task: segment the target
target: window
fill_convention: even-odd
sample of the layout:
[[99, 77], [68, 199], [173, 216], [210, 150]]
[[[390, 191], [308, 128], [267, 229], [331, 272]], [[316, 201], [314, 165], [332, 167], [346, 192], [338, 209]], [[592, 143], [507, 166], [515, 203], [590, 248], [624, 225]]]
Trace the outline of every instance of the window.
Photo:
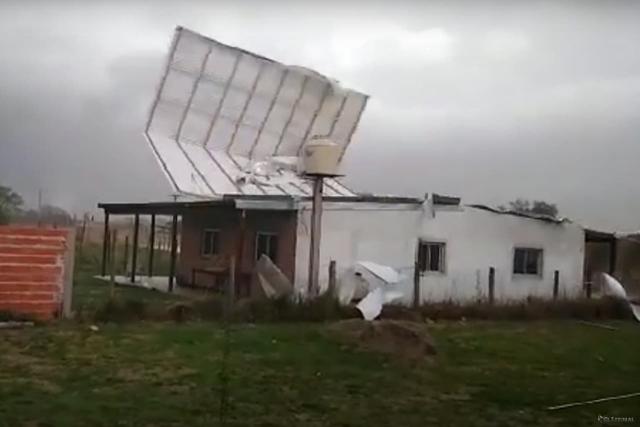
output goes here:
[[513, 266], [513, 274], [540, 275], [542, 274], [542, 260], [543, 252], [541, 249], [529, 248], [515, 248]]
[[277, 252], [277, 235], [273, 233], [258, 232], [256, 237], [255, 256], [256, 260], [258, 260], [262, 254], [267, 255], [272, 261], [276, 262]]
[[218, 254], [219, 250], [219, 230], [205, 229], [203, 235], [201, 245], [201, 256], [209, 256], [213, 255]]
[[432, 242], [420, 241], [418, 249], [418, 267], [421, 272], [427, 272], [425, 271], [445, 273], [445, 243], [439, 242]]

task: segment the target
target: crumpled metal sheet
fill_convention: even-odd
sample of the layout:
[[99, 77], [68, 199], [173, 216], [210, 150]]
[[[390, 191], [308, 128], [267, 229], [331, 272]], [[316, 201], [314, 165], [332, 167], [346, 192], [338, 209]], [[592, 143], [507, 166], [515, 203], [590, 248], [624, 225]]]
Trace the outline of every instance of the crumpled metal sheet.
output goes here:
[[378, 287], [372, 291], [355, 306], [361, 313], [364, 319], [368, 321], [372, 321], [379, 316], [384, 305], [391, 303], [402, 298], [403, 294], [399, 291], [386, 289], [382, 287]]
[[397, 289], [397, 284], [404, 278], [394, 268], [369, 261], [358, 261], [356, 265], [355, 271], [368, 285], [370, 292], [358, 303], [356, 307], [361, 313], [365, 320], [373, 320], [379, 316], [385, 304], [389, 304], [400, 299], [404, 296], [402, 292]]
[[[298, 195], [305, 194], [308, 184], [294, 173], [287, 176], [289, 186], [271, 189], [259, 184], [235, 182], [237, 171], [245, 168], [248, 163], [270, 158], [297, 157], [303, 144], [314, 135], [328, 136], [341, 147], [344, 154], [364, 110], [368, 96], [342, 87], [338, 83], [314, 71], [302, 67], [288, 66], [241, 49], [228, 46], [184, 28], [177, 27], [168, 59], [145, 129], [145, 135], [163, 171], [177, 192], [189, 196], [212, 197], [228, 194], [279, 194]], [[354, 195], [335, 180], [328, 180], [325, 189], [336, 196]]]
[[628, 304], [636, 320], [640, 322], [640, 304], [630, 300], [627, 295], [626, 291], [620, 282], [608, 274], [606, 273], [602, 273], [604, 278], [604, 285], [605, 294], [624, 301]]
[[361, 272], [366, 272], [370, 274], [385, 284], [394, 284], [399, 282], [403, 277], [393, 268], [389, 266], [379, 264], [374, 262], [368, 261], [359, 261], [356, 265], [356, 271]]
[[263, 254], [260, 257], [256, 265], [256, 272], [258, 279], [258, 284], [263, 295], [268, 298], [278, 298], [291, 295], [293, 292], [293, 285], [283, 272], [277, 267], [269, 257]]

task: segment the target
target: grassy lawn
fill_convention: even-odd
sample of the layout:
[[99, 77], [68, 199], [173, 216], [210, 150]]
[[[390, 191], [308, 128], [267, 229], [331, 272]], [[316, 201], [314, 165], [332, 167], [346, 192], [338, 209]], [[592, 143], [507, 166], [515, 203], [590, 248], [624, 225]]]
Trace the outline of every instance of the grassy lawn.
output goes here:
[[[345, 345], [327, 332], [327, 326], [319, 323], [232, 325], [227, 371], [229, 396], [227, 426], [480, 426], [599, 425], [597, 415], [631, 417], [640, 425], [640, 397], [550, 412], [544, 408], [551, 405], [640, 391], [640, 326], [630, 322], [612, 322], [616, 331], [585, 326], [571, 320], [547, 322], [447, 322], [429, 326], [440, 354], [417, 363], [361, 351]], [[28, 329], [0, 331], [0, 426], [218, 426], [224, 333], [219, 324], [211, 322], [139, 322], [99, 325], [99, 331], [91, 331], [88, 324], [71, 322]], [[95, 307], [108, 296], [108, 287], [79, 272], [75, 296], [77, 306]], [[171, 304], [177, 298], [155, 292], [118, 287], [119, 296], [147, 300], [151, 304]]]
[[[636, 324], [618, 324], [619, 331], [593, 329], [570, 322], [525, 324], [505, 323], [447, 324], [433, 328], [440, 355], [417, 364], [353, 350], [336, 342], [320, 324], [236, 325], [232, 332], [228, 369], [230, 398], [229, 425], [298, 426], [418, 426], [429, 425], [472, 426], [517, 425], [596, 425], [597, 415], [640, 417], [639, 399], [604, 403], [552, 412], [543, 409], [549, 405], [638, 391], [640, 339]], [[0, 425], [7, 426], [208, 426], [217, 424], [220, 398], [220, 365], [223, 343], [222, 329], [211, 323], [139, 323], [124, 325], [103, 325], [98, 333], [74, 324], [1, 332], [0, 355]]]

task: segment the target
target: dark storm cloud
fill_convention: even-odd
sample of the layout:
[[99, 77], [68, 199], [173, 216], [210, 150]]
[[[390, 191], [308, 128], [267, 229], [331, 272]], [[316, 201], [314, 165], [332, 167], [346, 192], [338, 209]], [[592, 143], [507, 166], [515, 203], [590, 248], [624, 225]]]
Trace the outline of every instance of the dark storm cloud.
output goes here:
[[516, 197], [539, 198], [558, 203], [562, 213], [591, 225], [609, 228], [640, 228], [637, 160], [640, 156], [640, 51], [636, 48], [640, 38], [640, 4], [632, 2], [491, 2], [393, 2], [345, 2], [311, 6], [294, 3], [242, 3], [238, 8], [229, 3], [136, 3], [4, 2], [0, 8], [0, 50], [5, 58], [0, 71], [0, 182], [14, 186], [32, 200], [40, 187], [49, 197], [78, 212], [94, 208], [97, 201], [165, 199], [171, 191], [140, 134], [174, 26], [180, 24], [232, 44], [270, 56], [287, 63], [311, 66], [373, 96], [345, 161], [351, 182], [356, 188], [379, 192], [419, 194], [430, 191], [460, 194], [469, 202], [501, 203]]

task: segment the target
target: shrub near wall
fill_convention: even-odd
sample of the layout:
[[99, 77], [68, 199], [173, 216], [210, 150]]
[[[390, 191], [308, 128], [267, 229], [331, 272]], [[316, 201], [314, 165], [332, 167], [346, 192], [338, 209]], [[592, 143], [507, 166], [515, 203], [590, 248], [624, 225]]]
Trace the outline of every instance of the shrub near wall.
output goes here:
[[30, 227], [0, 226], [0, 312], [4, 312], [4, 318], [13, 315], [18, 318], [31, 317], [43, 320], [48, 320], [56, 317], [62, 313], [65, 300], [65, 282], [70, 279], [71, 271], [65, 271], [65, 268], [70, 269], [73, 265], [68, 258], [73, 256], [73, 233], [66, 229], [36, 228]]

